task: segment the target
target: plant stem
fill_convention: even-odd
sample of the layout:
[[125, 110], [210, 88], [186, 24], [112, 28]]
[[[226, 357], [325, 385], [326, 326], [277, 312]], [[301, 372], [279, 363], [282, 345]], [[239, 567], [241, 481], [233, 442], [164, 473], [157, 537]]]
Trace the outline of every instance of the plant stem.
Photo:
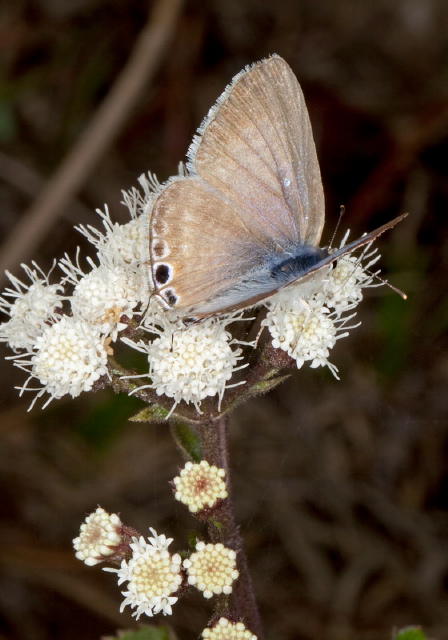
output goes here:
[[227, 438], [227, 418], [224, 416], [214, 421], [208, 421], [200, 425], [198, 429], [204, 457], [209, 463], [224, 469], [226, 473], [228, 496], [215, 516], [214, 521], [208, 524], [208, 533], [213, 543], [220, 542], [237, 552], [238, 569], [240, 574], [233, 591], [236, 610], [237, 614], [242, 617], [247, 627], [257, 636], [258, 640], [263, 640], [263, 633], [259, 614], [242, 539], [238, 526], [235, 520], [231, 490]]

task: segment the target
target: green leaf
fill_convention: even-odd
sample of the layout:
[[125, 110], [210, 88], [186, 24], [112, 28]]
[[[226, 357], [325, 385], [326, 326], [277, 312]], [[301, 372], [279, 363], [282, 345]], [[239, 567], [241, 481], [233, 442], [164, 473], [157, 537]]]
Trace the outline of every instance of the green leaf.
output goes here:
[[258, 382], [253, 385], [244, 395], [247, 397], [266, 393], [271, 390], [284, 381], [290, 377], [290, 374], [286, 374], [278, 377], [265, 379]]
[[128, 419], [133, 422], [163, 422], [167, 417], [170, 412], [166, 409], [158, 405], [149, 405], [140, 411], [132, 417]]
[[394, 640], [427, 640], [426, 636], [423, 632], [420, 627], [408, 627], [401, 630], [394, 636]]
[[143, 626], [137, 630], [133, 630], [119, 631], [117, 636], [113, 636], [103, 637], [103, 640], [177, 640], [177, 637], [174, 633], [171, 628], [164, 626], [154, 627], [156, 626]]
[[257, 382], [247, 389], [232, 403], [225, 408], [225, 413], [228, 413], [232, 411], [240, 404], [255, 396], [266, 393], [288, 378], [290, 374], [274, 377], [265, 376], [267, 377]]
[[195, 429], [187, 424], [182, 422], [172, 422], [171, 431], [177, 445], [180, 449], [185, 457], [193, 462], [197, 463], [201, 461], [203, 456], [199, 438]]

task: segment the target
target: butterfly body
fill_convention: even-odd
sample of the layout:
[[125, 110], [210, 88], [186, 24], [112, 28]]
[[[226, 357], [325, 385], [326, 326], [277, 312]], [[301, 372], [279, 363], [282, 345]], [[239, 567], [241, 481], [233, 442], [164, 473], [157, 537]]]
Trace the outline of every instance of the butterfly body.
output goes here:
[[306, 245], [298, 248], [295, 254], [283, 259], [277, 264], [271, 267], [271, 279], [277, 284], [279, 288], [295, 281], [308, 272], [312, 268], [319, 264], [323, 259], [329, 256], [328, 250], [317, 247], [311, 247]]
[[181, 318], [191, 320], [251, 307], [282, 288], [312, 277], [345, 253], [370, 242], [400, 218], [332, 253], [319, 247], [324, 221], [324, 194], [311, 126], [302, 91], [294, 74], [282, 57], [272, 56], [241, 71], [225, 90], [200, 127], [189, 149], [186, 172], [167, 181], [155, 195], [150, 214], [149, 237], [149, 257], [152, 292], [161, 304]]

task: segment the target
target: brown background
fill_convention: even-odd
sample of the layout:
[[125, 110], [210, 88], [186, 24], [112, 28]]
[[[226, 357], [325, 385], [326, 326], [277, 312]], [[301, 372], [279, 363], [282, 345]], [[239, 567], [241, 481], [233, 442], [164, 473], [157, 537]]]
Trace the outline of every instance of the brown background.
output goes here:
[[[448, 205], [448, 3], [441, 0], [378, 0], [374, 3], [324, 0], [186, 1], [152, 77], [95, 166], [82, 181], [75, 204], [64, 203], [46, 236], [27, 254], [45, 269], [66, 251], [73, 256], [82, 239], [72, 228], [75, 222], [98, 224], [93, 210], [107, 203], [116, 220], [127, 220], [119, 190], [132, 187], [141, 173], [151, 169], [162, 181], [175, 172], [199, 123], [231, 77], [247, 64], [276, 51], [290, 63], [302, 84], [313, 123], [327, 202], [327, 222], [323, 240], [330, 239], [341, 203], [348, 208], [342, 225], [358, 235], [407, 210], [410, 217], [379, 241], [385, 274], [410, 296], [406, 303], [388, 289], [370, 291], [359, 312], [363, 324], [333, 350], [332, 361], [340, 368], [340, 383], [325, 370], [302, 369], [273, 394], [246, 404], [232, 416], [231, 429], [235, 500], [268, 638], [275, 640], [388, 640], [396, 627], [420, 622], [432, 638], [448, 639], [448, 467], [448, 392], [447, 317], [448, 239], [446, 221]], [[23, 383], [24, 376], [8, 362], [2, 365], [0, 431], [1, 527], [0, 538], [0, 635], [10, 640], [93, 639], [133, 624], [129, 615], [117, 613], [120, 598], [112, 576], [84, 566], [73, 558], [71, 542], [83, 517], [100, 504], [143, 532], [150, 526], [174, 538], [173, 548], [182, 549], [195, 523], [173, 499], [167, 482], [181, 464], [166, 425], [148, 426], [126, 422], [140, 404], [105, 391], [26, 412], [29, 398], [19, 399], [13, 385]], [[129, 58], [150, 8], [141, 0], [17, 0], [0, 4], [0, 231], [4, 240], [76, 143]], [[192, 640], [206, 624], [210, 604], [191, 595], [176, 605], [172, 621], [182, 639]]]

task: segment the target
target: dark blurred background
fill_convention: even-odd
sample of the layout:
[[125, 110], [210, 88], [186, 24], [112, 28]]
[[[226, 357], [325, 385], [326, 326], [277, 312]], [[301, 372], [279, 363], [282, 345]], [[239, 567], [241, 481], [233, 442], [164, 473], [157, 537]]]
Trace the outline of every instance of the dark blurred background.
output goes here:
[[[246, 404], [231, 417], [231, 443], [235, 501], [267, 634], [271, 640], [389, 640], [394, 628], [419, 623], [432, 639], [448, 639], [448, 379], [447, 326], [448, 236], [448, 3], [444, 0], [378, 0], [374, 3], [349, 0], [185, 0], [149, 81], [71, 202], [62, 206], [50, 229], [26, 257], [48, 270], [53, 258], [85, 246], [73, 223], [100, 225], [93, 209], [107, 203], [116, 221], [128, 220], [119, 191], [133, 187], [140, 174], [151, 169], [162, 180], [176, 172], [197, 126], [231, 77], [247, 64], [275, 52], [286, 58], [302, 84], [313, 124], [327, 202], [324, 242], [332, 236], [341, 203], [348, 209], [342, 223], [357, 236], [408, 210], [410, 217], [378, 241], [386, 276], [410, 296], [406, 302], [386, 287], [369, 291], [358, 313], [363, 325], [337, 344], [331, 359], [341, 370], [339, 383], [326, 370], [304, 367], [274, 393]], [[83, 518], [99, 504], [145, 534], [148, 526], [175, 538], [173, 549], [185, 548], [188, 531], [200, 528], [172, 498], [169, 483], [181, 462], [166, 425], [154, 426], [127, 422], [140, 406], [138, 401], [104, 391], [26, 412], [30, 397], [20, 399], [13, 387], [25, 377], [7, 361], [1, 367], [0, 462], [1, 493], [0, 574], [0, 637], [10, 640], [95, 639], [134, 624], [128, 613], [118, 614], [120, 596], [113, 577], [74, 560], [71, 542]], [[0, 229], [4, 242], [78, 140], [132, 53], [152, 6], [142, 0], [5, 0], [0, 5]], [[205, 625], [210, 609], [204, 598], [187, 597], [176, 605], [172, 619], [181, 639], [194, 640]]]

